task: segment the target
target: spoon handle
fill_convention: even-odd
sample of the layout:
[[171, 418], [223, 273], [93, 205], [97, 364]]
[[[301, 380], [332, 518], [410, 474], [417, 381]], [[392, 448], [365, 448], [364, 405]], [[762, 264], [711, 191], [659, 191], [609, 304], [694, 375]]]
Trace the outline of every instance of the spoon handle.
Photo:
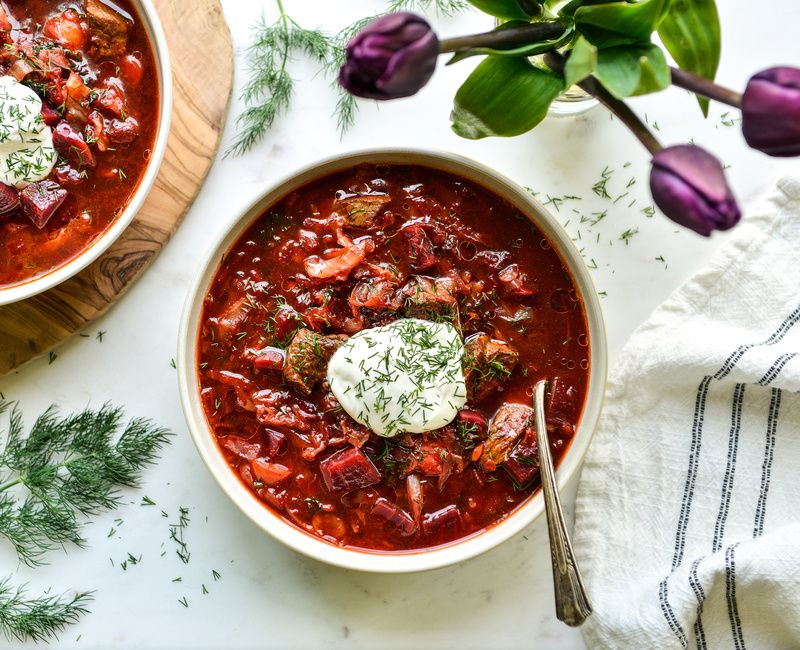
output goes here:
[[588, 617], [592, 611], [574, 554], [568, 531], [564, 519], [563, 512], [555, 479], [552, 457], [547, 434], [544, 403], [547, 380], [541, 380], [535, 385], [533, 403], [539, 455], [541, 480], [544, 498], [552, 561], [556, 610], [557, 618], [571, 626], [580, 626]]

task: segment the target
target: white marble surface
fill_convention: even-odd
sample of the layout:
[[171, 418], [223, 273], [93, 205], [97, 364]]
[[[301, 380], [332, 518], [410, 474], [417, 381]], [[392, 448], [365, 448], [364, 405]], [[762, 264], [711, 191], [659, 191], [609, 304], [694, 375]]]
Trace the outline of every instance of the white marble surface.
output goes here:
[[[612, 361], [627, 337], [648, 312], [712, 253], [725, 237], [706, 240], [678, 230], [662, 217], [647, 218], [640, 210], [647, 205], [647, 157], [622, 127], [600, 108], [581, 120], [549, 119], [532, 133], [512, 140], [463, 141], [449, 132], [448, 117], [452, 96], [470, 63], [438, 70], [436, 81], [414, 98], [379, 106], [363, 105], [356, 127], [341, 140], [330, 119], [334, 98], [325, 78], [312, 78], [312, 68], [300, 59], [291, 65], [298, 82], [292, 110], [254, 151], [239, 159], [218, 159], [203, 191], [172, 242], [120, 304], [86, 331], [90, 338], [76, 338], [60, 348], [53, 363], [43, 359], [0, 381], [4, 397], [20, 401], [28, 420], [52, 402], [67, 410], [110, 401], [125, 405], [130, 415], [146, 415], [177, 433], [159, 465], [147, 472], [143, 489], [128, 492], [130, 504], [86, 527], [90, 548], [49, 555], [50, 566], [32, 570], [20, 567], [6, 544], [0, 543], [0, 572], [36, 588], [97, 590], [91, 614], [64, 633], [58, 646], [86, 648], [402, 648], [582, 648], [581, 634], [560, 624], [554, 617], [545, 524], [543, 520], [496, 550], [463, 565], [426, 574], [402, 576], [366, 575], [332, 568], [294, 554], [259, 531], [228, 502], [206, 472], [187, 435], [178, 402], [173, 358], [179, 311], [198, 256], [271, 179], [320, 156], [364, 146], [407, 145], [443, 148], [475, 158], [549, 196], [580, 195], [583, 200], [561, 205], [560, 216], [577, 238], [575, 207], [586, 215], [608, 209], [608, 215], [593, 228], [580, 226], [581, 246], [598, 267], [593, 274], [604, 301]], [[797, 163], [772, 160], [744, 148], [737, 126], [722, 125], [724, 108], [712, 106], [711, 118], [704, 122], [693, 100], [679, 89], [633, 101], [636, 109], [657, 125], [666, 144], [693, 139], [717, 152], [730, 166], [730, 180], [745, 204]], [[754, 12], [740, 1], [720, 1], [725, 41], [720, 80], [739, 88], [750, 73], [774, 63], [798, 63], [797, 39], [791, 27], [800, 23], [800, 6], [790, 0], [773, 0], [769, 12]], [[382, 5], [376, 1], [283, 0], [289, 11], [302, 25], [321, 25], [332, 31]], [[236, 47], [238, 88], [242, 83], [249, 26], [262, 13], [276, 15], [272, 0], [223, 0]], [[191, 519], [185, 535], [192, 558], [182, 565], [168, 536], [180, 505], [189, 506]], [[442, 34], [451, 35], [490, 27], [478, 13], [436, 21]], [[606, 166], [615, 170], [608, 183], [609, 194], [619, 196], [632, 177], [637, 181], [616, 204], [593, 195], [591, 188]], [[120, 564], [129, 552], [142, 560], [123, 571]], [[620, 233], [637, 227], [640, 231], [625, 244]], [[156, 507], [139, 506], [143, 494], [155, 500]], [[233, 140], [233, 120], [229, 120], [224, 142]], [[241, 107], [234, 100], [231, 116]]]

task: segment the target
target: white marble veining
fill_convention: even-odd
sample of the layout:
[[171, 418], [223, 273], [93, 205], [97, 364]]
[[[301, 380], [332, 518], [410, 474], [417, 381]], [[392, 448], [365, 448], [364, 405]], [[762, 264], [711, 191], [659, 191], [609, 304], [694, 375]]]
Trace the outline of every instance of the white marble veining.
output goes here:
[[[313, 78], [311, 65], [301, 60], [291, 63], [297, 82], [292, 110], [257, 148], [243, 158], [218, 159], [201, 194], [175, 237], [151, 268], [112, 311], [59, 350], [51, 364], [46, 357], [0, 381], [5, 398], [20, 400], [28, 421], [52, 402], [66, 411], [109, 401], [125, 405], [130, 415], [145, 415], [174, 430], [176, 436], [157, 467], [147, 471], [142, 489], [127, 492], [129, 503], [119, 513], [102, 515], [85, 528], [90, 547], [49, 555], [50, 565], [33, 570], [19, 566], [9, 547], [0, 540], [0, 575], [13, 574], [15, 582], [30, 582], [30, 589], [96, 589], [92, 613], [64, 633], [57, 647], [108, 648], [583, 648], [580, 633], [554, 619], [545, 523], [543, 519], [503, 546], [463, 565], [430, 573], [404, 576], [365, 575], [332, 568], [299, 556], [262, 534], [227, 501], [202, 465], [183, 424], [172, 366], [179, 312], [199, 255], [270, 180], [320, 156], [364, 146], [405, 145], [443, 148], [472, 157], [549, 196], [580, 195], [583, 200], [562, 203], [559, 215], [597, 266], [594, 276], [603, 298], [612, 361], [626, 338], [657, 304], [712, 253], [725, 237], [706, 240], [678, 230], [662, 217], [646, 218], [648, 158], [629, 134], [600, 108], [581, 119], [549, 119], [532, 133], [515, 139], [468, 142], [449, 132], [448, 116], [452, 96], [471, 63], [438, 70], [435, 81], [416, 97], [379, 106], [364, 104], [355, 128], [340, 139], [330, 118], [335, 98], [324, 77]], [[715, 106], [704, 123], [692, 98], [678, 89], [657, 95], [634, 100], [634, 107], [658, 128], [666, 144], [693, 138], [719, 154], [730, 166], [730, 180], [745, 203], [798, 163], [769, 159], [744, 147], [737, 126], [722, 125], [725, 109]], [[798, 63], [794, 26], [800, 22], [800, 7], [789, 0], [774, 0], [767, 11], [756, 11], [733, 0], [720, 0], [725, 42], [719, 79], [740, 88], [749, 74], [772, 63]], [[332, 31], [381, 6], [377, 0], [283, 0], [290, 13], [303, 25], [321, 25]], [[237, 49], [236, 85], [242, 87], [250, 25], [259, 15], [275, 16], [273, 0], [222, 0]], [[175, 554], [168, 530], [182, 504], [190, 508], [191, 521], [184, 534], [192, 558], [185, 566]], [[442, 34], [451, 35], [490, 27], [489, 21], [476, 13], [437, 21]], [[615, 170], [607, 185], [610, 195], [630, 194], [613, 205], [590, 191], [606, 166]], [[608, 209], [608, 215], [592, 228], [577, 226], [573, 206], [586, 215]], [[142, 560], [123, 571], [120, 565], [129, 552]], [[640, 229], [626, 244], [619, 235], [634, 228]], [[233, 141], [234, 127], [230, 118], [224, 143]], [[143, 494], [158, 505], [139, 506]], [[566, 496], [567, 504], [574, 500], [574, 484]], [[232, 118], [242, 106], [234, 100]]]

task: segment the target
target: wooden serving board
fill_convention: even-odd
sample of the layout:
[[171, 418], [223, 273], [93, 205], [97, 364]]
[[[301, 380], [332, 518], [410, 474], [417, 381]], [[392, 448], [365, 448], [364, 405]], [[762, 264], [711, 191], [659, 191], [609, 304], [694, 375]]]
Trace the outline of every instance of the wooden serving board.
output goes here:
[[0, 307], [0, 376], [6, 374], [63, 342], [106, 311], [141, 274], [173, 234], [201, 188], [217, 151], [228, 107], [233, 81], [233, 54], [230, 33], [218, 0], [155, 0], [171, 55], [174, 90], [174, 101], [170, 136], [165, 157], [153, 189], [131, 225], [105, 254], [79, 274], [55, 288], [24, 301]]

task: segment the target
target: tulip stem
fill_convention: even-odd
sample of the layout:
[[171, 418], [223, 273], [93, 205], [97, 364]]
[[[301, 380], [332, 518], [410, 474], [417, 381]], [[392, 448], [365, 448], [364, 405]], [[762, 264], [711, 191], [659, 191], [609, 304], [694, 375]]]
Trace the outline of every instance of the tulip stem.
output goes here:
[[[577, 84], [583, 90], [596, 98], [628, 127], [650, 153], [654, 155], [662, 149], [662, 145], [642, 121], [631, 109], [627, 104], [613, 96], [595, 77], [589, 76]], [[557, 52], [551, 52], [544, 55], [544, 61], [551, 68], [557, 72], [563, 73], [565, 58]]]
[[694, 93], [737, 108], [741, 108], [742, 95], [741, 94], [721, 86], [709, 80], [689, 72], [671, 66], [671, 72], [672, 84], [690, 91]]
[[564, 32], [564, 27], [559, 21], [534, 23], [465, 36], [445, 39], [440, 42], [440, 53], [457, 53], [479, 47], [489, 47], [497, 49], [510, 49], [539, 41], [547, 41], [560, 37]]

